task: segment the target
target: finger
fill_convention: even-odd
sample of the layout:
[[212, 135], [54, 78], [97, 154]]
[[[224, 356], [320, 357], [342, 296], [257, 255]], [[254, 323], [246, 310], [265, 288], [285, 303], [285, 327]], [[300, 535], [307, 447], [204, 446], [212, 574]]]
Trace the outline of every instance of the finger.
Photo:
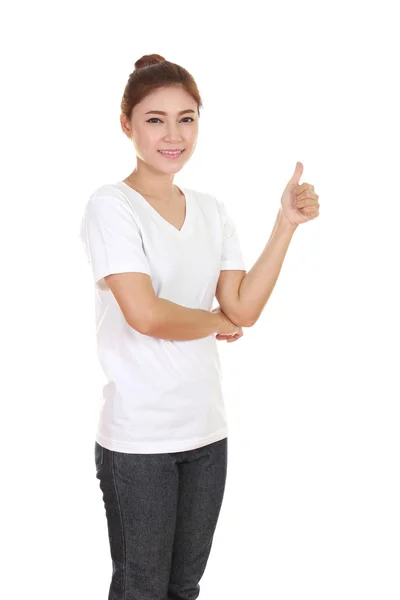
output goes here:
[[308, 198], [312, 198], [317, 199], [319, 198], [319, 195], [313, 190], [306, 190], [299, 194], [296, 194], [296, 200], [300, 200]]
[[303, 200], [296, 202], [295, 207], [299, 209], [302, 208], [314, 206], [318, 208], [319, 208], [320, 204], [319, 204], [318, 200], [312, 199], [306, 199], [304, 200]]
[[312, 219], [316, 218], [319, 214], [319, 210], [315, 207], [311, 207], [307, 208], [301, 209], [301, 211], [308, 219]]
[[307, 190], [314, 190], [314, 186], [310, 184], [306, 183], [304, 183], [300, 185], [295, 189], [295, 194], [297, 195]]
[[241, 337], [244, 335], [242, 334], [234, 334], [236, 335], [229, 339], [228, 338], [227, 342], [231, 342], [236, 341]]

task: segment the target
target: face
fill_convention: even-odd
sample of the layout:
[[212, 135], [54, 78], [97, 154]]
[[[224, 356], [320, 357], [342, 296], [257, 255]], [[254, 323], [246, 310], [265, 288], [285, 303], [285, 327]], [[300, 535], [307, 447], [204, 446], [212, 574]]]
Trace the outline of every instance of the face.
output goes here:
[[[197, 102], [181, 87], [158, 89], [133, 108], [130, 124], [121, 114], [121, 125], [124, 132], [133, 142], [138, 158], [157, 170], [166, 173], [175, 173], [181, 170], [184, 165], [190, 158], [195, 149], [198, 135], [198, 123]], [[176, 157], [171, 158], [162, 154], [159, 150], [177, 150], [185, 150]], [[159, 114], [160, 111], [167, 114]], [[154, 111], [158, 111], [157, 115]]]

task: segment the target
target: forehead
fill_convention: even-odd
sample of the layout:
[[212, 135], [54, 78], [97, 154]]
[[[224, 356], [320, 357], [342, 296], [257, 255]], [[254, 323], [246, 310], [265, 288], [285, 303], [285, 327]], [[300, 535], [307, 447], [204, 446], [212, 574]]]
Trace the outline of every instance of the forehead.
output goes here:
[[137, 106], [141, 113], [145, 113], [151, 110], [158, 110], [173, 114], [188, 109], [192, 109], [196, 111], [197, 105], [193, 98], [185, 89], [180, 86], [158, 89], [142, 100]]

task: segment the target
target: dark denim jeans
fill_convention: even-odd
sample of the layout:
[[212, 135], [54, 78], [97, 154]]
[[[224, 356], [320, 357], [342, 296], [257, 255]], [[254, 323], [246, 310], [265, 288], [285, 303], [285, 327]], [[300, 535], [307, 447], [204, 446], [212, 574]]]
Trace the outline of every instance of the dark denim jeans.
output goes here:
[[100, 482], [106, 514], [112, 564], [112, 575], [108, 600], [196, 600], [200, 592], [199, 582], [205, 571], [223, 498], [227, 471], [227, 437], [221, 440], [193, 450], [170, 453], [146, 454], [132, 454], [108, 450], [95, 442], [95, 454], [96, 476]]

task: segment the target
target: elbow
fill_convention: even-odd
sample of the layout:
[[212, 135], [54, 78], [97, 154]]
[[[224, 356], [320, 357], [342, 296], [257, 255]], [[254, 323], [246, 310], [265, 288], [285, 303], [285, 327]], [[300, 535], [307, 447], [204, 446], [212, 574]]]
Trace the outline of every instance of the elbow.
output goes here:
[[257, 310], [255, 312], [254, 307], [252, 307], [247, 310], [243, 310], [241, 316], [241, 321], [243, 324], [242, 326], [249, 328], [255, 325], [260, 315]]
[[143, 335], [151, 335], [151, 330], [150, 326], [148, 322], [144, 320], [138, 320], [132, 321], [132, 319], [128, 320], [126, 319], [127, 322], [130, 327], [136, 331]]
[[248, 309], [242, 304], [241, 305], [240, 299], [236, 306], [235, 315], [238, 321], [232, 321], [239, 326], [249, 328], [253, 326], [256, 323], [257, 319], [252, 312]]
[[242, 319], [242, 323], [244, 323], [240, 326], [248, 328], [252, 327], [255, 323], [256, 321], [255, 319], [251, 319], [247, 318], [248, 319]]
[[253, 326], [257, 320], [252, 317], [253, 316], [243, 314], [239, 314], [234, 320], [231, 319], [237, 326], [249, 328]]
[[149, 323], [147, 322], [142, 322], [140, 325], [140, 327], [139, 332], [143, 335], [149, 336], [153, 336], [153, 330]]
[[130, 320], [126, 319], [129, 326], [143, 335], [153, 336], [154, 328], [154, 321], [151, 314], [147, 313], [146, 315], [142, 315], [134, 319], [130, 318]]
[[144, 335], [155, 337], [156, 337], [155, 330], [156, 332], [156, 324], [152, 314], [147, 314], [146, 316], [142, 318], [141, 325], [141, 330], [140, 332]]

